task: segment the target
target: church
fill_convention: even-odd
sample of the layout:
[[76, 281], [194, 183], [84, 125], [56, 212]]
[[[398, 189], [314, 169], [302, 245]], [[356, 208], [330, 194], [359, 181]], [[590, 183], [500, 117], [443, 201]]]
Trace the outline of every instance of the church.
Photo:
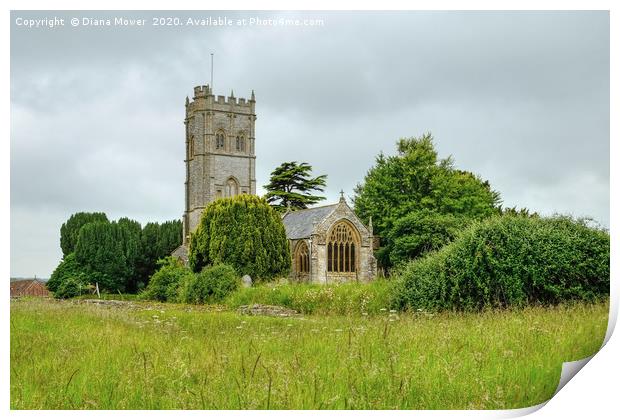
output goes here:
[[[253, 90], [249, 100], [235, 97], [233, 91], [228, 97], [214, 95], [209, 85], [195, 86], [192, 101], [186, 96], [185, 105], [185, 210], [183, 216], [183, 244], [172, 254], [186, 261], [190, 234], [197, 228], [203, 210], [210, 202], [223, 197], [230, 197], [240, 194], [256, 194], [255, 162], [255, 144], [256, 99]], [[376, 262], [373, 253], [376, 243], [373, 233], [371, 220], [367, 226], [359, 219], [348, 205], [342, 192], [339, 203], [296, 211], [287, 211], [282, 217], [290, 247], [292, 263], [290, 277], [295, 281], [325, 284], [337, 282], [354, 281], [368, 282], [376, 277]]]

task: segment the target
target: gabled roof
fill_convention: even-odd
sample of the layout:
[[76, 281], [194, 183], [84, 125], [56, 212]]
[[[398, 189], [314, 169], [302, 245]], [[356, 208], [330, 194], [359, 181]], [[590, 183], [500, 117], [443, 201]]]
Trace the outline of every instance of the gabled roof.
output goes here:
[[10, 296], [15, 297], [15, 296], [36, 295], [45, 295], [49, 293], [47, 290], [45, 283], [38, 280], [32, 279], [24, 279], [22, 280], [14, 280], [10, 282]]
[[286, 213], [283, 217], [282, 221], [283, 221], [288, 239], [298, 239], [310, 237], [315, 225], [319, 223], [333, 212], [339, 204], [337, 202], [336, 204], [323, 206]]

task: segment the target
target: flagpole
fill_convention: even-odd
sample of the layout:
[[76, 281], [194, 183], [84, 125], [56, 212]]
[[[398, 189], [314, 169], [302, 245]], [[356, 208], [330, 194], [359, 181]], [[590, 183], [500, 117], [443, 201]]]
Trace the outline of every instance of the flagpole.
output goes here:
[[214, 92], [213, 85], [213, 67], [214, 55], [215, 54], [211, 53], [211, 77], [210, 82], [211, 90], [212, 94]]

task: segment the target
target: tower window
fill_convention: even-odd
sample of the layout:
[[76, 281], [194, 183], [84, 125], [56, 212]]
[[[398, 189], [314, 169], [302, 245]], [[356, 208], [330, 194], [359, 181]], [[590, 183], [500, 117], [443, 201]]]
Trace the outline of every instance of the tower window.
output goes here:
[[220, 132], [219, 131], [216, 135], [216, 149], [223, 149], [224, 147], [224, 133]]
[[245, 151], [245, 138], [242, 136], [237, 136], [236, 139], [236, 150], [239, 151]]
[[239, 190], [239, 186], [235, 179], [231, 178], [229, 178], [226, 185], [226, 196], [229, 197], [233, 197], [237, 195]]

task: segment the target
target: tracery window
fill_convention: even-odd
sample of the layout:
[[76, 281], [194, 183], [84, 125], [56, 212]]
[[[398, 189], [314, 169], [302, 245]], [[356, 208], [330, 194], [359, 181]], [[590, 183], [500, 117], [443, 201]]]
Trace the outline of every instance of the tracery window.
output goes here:
[[309, 273], [309, 267], [310, 263], [309, 252], [306, 242], [301, 242], [297, 248], [297, 251], [295, 257], [296, 268], [298, 273], [304, 274]]
[[327, 246], [328, 260], [328, 272], [334, 272], [351, 273], [356, 272], [356, 263], [357, 237], [350, 224], [343, 221], [334, 226], [329, 237]]

